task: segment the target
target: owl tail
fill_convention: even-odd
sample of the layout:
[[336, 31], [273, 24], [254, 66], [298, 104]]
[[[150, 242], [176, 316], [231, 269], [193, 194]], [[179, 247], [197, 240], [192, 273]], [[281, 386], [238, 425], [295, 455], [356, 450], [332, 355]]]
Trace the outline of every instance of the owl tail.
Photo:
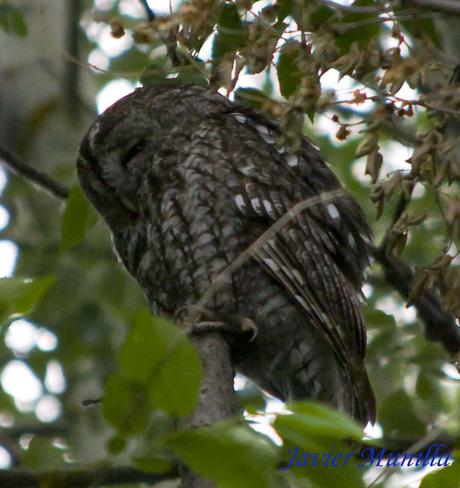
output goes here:
[[354, 418], [363, 425], [367, 424], [368, 422], [375, 423], [376, 419], [376, 403], [374, 394], [366, 371], [363, 366], [359, 373], [358, 378], [353, 383], [353, 392], [354, 402], [352, 416]]
[[363, 426], [370, 422], [375, 424], [376, 416], [376, 402], [370, 382], [362, 361], [358, 360], [353, 366], [352, 371], [339, 367], [337, 359], [332, 355], [324, 362], [325, 354], [318, 354], [312, 361], [311, 357], [305, 356], [303, 367], [298, 368], [298, 362], [294, 371], [286, 376], [284, 384], [278, 383], [282, 395], [276, 395], [284, 399], [298, 401], [309, 399], [321, 401], [347, 414]]

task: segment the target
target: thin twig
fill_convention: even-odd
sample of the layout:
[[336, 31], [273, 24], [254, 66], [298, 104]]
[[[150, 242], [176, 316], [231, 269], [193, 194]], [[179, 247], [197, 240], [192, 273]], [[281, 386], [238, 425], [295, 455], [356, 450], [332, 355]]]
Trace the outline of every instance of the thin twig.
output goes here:
[[176, 30], [173, 26], [169, 31], [167, 35], [163, 37], [163, 41], [166, 47], [167, 55], [171, 62], [172, 66], [176, 68], [182, 66], [182, 61], [177, 51], [177, 37]]
[[62, 423], [54, 423], [49, 424], [42, 424], [24, 425], [20, 425], [9, 427], [2, 427], [1, 432], [4, 435], [16, 440], [22, 436], [26, 434], [30, 434], [35, 435], [42, 437], [50, 437], [63, 436], [68, 434], [69, 430], [68, 426]]
[[[66, 60], [64, 69], [63, 80], [64, 99], [68, 112], [74, 121], [80, 114], [80, 110], [82, 107], [79, 90], [80, 68], [79, 64]], [[79, 23], [81, 12], [81, 0], [67, 0], [67, 4], [66, 23], [67, 23], [65, 44], [67, 50], [73, 58], [80, 59], [80, 47], [79, 40], [80, 28]]]
[[[426, 448], [430, 449], [430, 445], [439, 445], [443, 447], [447, 447], [449, 449], [445, 449], [443, 454], [451, 452], [454, 447], [447, 442], [444, 441], [441, 437], [441, 442], [437, 442], [437, 439], [440, 439], [441, 430], [438, 426], [434, 426], [426, 435], [412, 444], [401, 453], [404, 454], [412, 454], [423, 453]], [[382, 484], [386, 480], [394, 473], [394, 470], [386, 466], [374, 479], [366, 488], [372, 488], [378, 483]]]
[[147, 0], [139, 0], [140, 2], [143, 6], [146, 12], [147, 17], [150, 23], [151, 22], [157, 17], [153, 11], [150, 7]]
[[321, 3], [326, 6], [332, 8], [336, 10], [347, 12], [355, 14], [378, 14], [390, 11], [395, 7], [389, 6], [362, 6], [344, 5], [336, 2], [332, 0], [320, 0]]
[[197, 312], [202, 311], [213, 296], [221, 287], [230, 281], [233, 274], [252, 257], [256, 254], [259, 249], [264, 246], [269, 239], [275, 237], [279, 230], [305, 210], [319, 203], [323, 203], [345, 194], [343, 187], [329, 192], [324, 192], [316, 196], [308, 198], [298, 203], [279, 218], [249, 246], [239, 254], [237, 258], [233, 261], [214, 279], [209, 287], [198, 301], [195, 308]]
[[[171, 28], [167, 33], [161, 36], [162, 40], [165, 45], [167, 51], [167, 55], [170, 60], [173, 67], [181, 66], [181, 59], [177, 52], [177, 38], [176, 33], [174, 28]], [[149, 22], [153, 22], [156, 18], [155, 14], [148, 4], [147, 0], [140, 0], [146, 12], [147, 17]]]
[[382, 17], [378, 16], [366, 18], [352, 22], [333, 23], [329, 26], [339, 33], [344, 33], [350, 30], [353, 30], [365, 26], [380, 23], [391, 22], [409, 20], [413, 20], [415, 12], [418, 20], [427, 19], [433, 20], [439, 18], [444, 18], [446, 14], [431, 12], [433, 13], [421, 13], [415, 9], [410, 9], [394, 13], [394, 17]]
[[22, 161], [18, 157], [8, 150], [0, 147], [0, 162], [11, 172], [35, 184], [55, 197], [62, 199], [66, 199], [69, 193], [69, 189], [60, 183], [56, 181], [44, 173], [33, 168]]
[[413, 4], [419, 7], [424, 8], [429, 8], [436, 11], [441, 11], [450, 14], [456, 15], [460, 15], [460, 3], [456, 0], [410, 0]]

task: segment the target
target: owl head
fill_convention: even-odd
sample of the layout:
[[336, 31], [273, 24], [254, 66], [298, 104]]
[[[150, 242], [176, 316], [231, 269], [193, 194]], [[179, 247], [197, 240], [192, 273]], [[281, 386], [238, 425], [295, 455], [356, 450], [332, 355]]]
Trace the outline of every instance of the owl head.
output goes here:
[[155, 153], [155, 141], [161, 134], [160, 120], [156, 115], [151, 102], [146, 105], [142, 94], [137, 90], [121, 99], [99, 116], [90, 128], [81, 143], [77, 163], [77, 169], [82, 187], [88, 197], [113, 230], [120, 230], [132, 224], [138, 214], [136, 193], [141, 177], [146, 171]]
[[[118, 101], [98, 117], [89, 130], [81, 143], [77, 165], [78, 173], [83, 190], [96, 208], [103, 216], [113, 231], [122, 230], [134, 222], [138, 213], [138, 190], [148, 171], [155, 172], [156, 156], [165, 137], [172, 134], [179, 121], [184, 118], [193, 125], [194, 120], [226, 108], [230, 103], [226, 98], [211, 92], [205, 87], [191, 84], [185, 91], [181, 85], [163, 85], [139, 88]], [[197, 111], [195, 100], [199, 96], [201, 110]]]

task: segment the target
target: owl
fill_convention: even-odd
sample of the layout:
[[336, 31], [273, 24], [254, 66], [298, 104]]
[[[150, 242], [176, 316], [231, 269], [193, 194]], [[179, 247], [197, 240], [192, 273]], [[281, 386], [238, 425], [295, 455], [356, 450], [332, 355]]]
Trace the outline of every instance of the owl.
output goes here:
[[[225, 325], [235, 369], [252, 380], [265, 391], [284, 401], [310, 399], [324, 402], [344, 412], [363, 424], [375, 420], [375, 401], [364, 365], [366, 335], [360, 301], [363, 272], [368, 263], [370, 232], [362, 212], [323, 160], [317, 148], [305, 137], [296, 151], [281, 143], [282, 133], [277, 123], [251, 108], [237, 104], [204, 86], [167, 84], [140, 88], [117, 102], [96, 119], [81, 143], [77, 165], [81, 186], [110, 229], [115, 250], [126, 269], [138, 282], [146, 296], [153, 312], [174, 319], [182, 311], [200, 304], [206, 318]], [[236, 259], [249, 250], [250, 257], [234, 267], [224, 283], [215, 284]], [[241, 333], [250, 323], [251, 335]]]

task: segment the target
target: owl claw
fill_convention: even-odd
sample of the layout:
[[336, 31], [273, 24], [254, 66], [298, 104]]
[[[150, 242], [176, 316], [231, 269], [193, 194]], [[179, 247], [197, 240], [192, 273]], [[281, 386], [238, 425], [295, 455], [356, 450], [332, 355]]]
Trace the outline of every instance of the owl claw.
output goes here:
[[192, 324], [188, 327], [188, 334], [194, 334], [198, 335], [221, 331], [224, 332], [235, 332], [229, 325], [224, 322], [214, 321], [216, 322], [210, 321], [205, 321]]
[[203, 321], [213, 321], [214, 316], [211, 312], [202, 307], [194, 305], [187, 305], [178, 309], [174, 315], [174, 319], [177, 323], [181, 324], [187, 328], [192, 324], [201, 322], [203, 318], [207, 319]]
[[215, 332], [223, 332], [234, 336], [237, 335], [249, 336], [248, 342], [252, 342], [257, 336], [258, 330], [256, 325], [250, 318], [243, 318], [240, 323], [240, 327], [236, 328], [234, 324], [230, 325], [229, 323], [218, 321], [205, 321], [188, 324], [187, 331], [190, 334], [196, 334], [198, 335]]
[[254, 321], [249, 318], [246, 317], [241, 320], [241, 330], [244, 334], [249, 333], [251, 333], [251, 337], [250, 337], [248, 342], [250, 342], [254, 341], [258, 334], [258, 330], [257, 326]]

